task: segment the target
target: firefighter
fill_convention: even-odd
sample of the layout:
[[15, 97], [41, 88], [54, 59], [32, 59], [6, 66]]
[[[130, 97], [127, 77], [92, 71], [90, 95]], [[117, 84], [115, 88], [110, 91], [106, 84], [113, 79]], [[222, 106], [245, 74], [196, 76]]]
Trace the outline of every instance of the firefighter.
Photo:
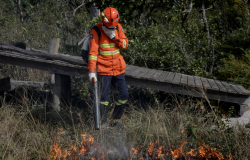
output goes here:
[[[88, 73], [90, 81], [93, 77], [97, 81], [100, 87], [100, 92], [101, 96], [100, 103], [100, 112], [102, 123], [105, 123], [107, 120], [105, 109], [109, 102], [109, 94], [111, 85], [115, 87], [118, 91], [118, 100], [112, 114], [112, 120], [118, 120], [122, 117], [125, 106], [129, 96], [124, 75], [126, 66], [126, 64], [123, 57], [120, 53], [120, 49], [127, 49], [128, 45], [128, 40], [119, 22], [120, 17], [118, 11], [114, 8], [108, 7], [101, 13], [101, 17], [102, 21], [96, 25], [99, 29], [101, 33], [101, 37], [100, 38], [93, 28], [90, 33], [89, 48], [89, 54], [88, 65], [89, 73]], [[95, 70], [97, 67], [97, 76]]]

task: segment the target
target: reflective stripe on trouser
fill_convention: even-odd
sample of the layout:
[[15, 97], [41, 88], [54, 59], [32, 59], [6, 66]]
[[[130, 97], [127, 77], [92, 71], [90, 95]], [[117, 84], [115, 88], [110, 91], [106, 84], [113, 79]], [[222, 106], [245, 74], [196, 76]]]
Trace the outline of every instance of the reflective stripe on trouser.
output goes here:
[[100, 93], [101, 97], [100, 102], [109, 102], [109, 95], [111, 84], [115, 87], [114, 88], [118, 90], [118, 99], [122, 100], [123, 101], [128, 100], [129, 96], [128, 90], [127, 88], [125, 79], [124, 74], [119, 74], [121, 75], [114, 76], [102, 75], [98, 75], [98, 81], [100, 89]]
[[118, 100], [118, 102], [116, 102], [116, 105], [121, 105], [126, 103], [128, 101], [126, 100]]
[[108, 106], [109, 102], [107, 101], [101, 101], [100, 104], [102, 104], [106, 106]]

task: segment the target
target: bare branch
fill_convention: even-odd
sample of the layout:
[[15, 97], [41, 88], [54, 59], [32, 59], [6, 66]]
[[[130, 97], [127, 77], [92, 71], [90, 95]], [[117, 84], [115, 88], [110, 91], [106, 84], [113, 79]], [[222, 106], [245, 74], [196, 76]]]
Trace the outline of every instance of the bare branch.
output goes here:
[[202, 15], [205, 26], [206, 31], [207, 33], [208, 45], [210, 46], [211, 45], [210, 41], [211, 37], [210, 39], [210, 33], [209, 26], [207, 21], [206, 12], [204, 1], [205, 0], [202, 0]]
[[62, 12], [64, 15], [67, 27], [67, 30], [69, 30], [69, 20], [67, 16], [66, 10], [64, 8], [62, 4], [61, 3], [61, 7], [63, 12]]
[[[249, 9], [247, 13], [247, 14], [250, 19], [250, 14]], [[244, 0], [244, 1], [247, 6], [248, 1], [249, 0]]]
[[[211, 8], [204, 9], [207, 10], [212, 9], [214, 7], [209, 7]], [[202, 8], [201, 10], [203, 10]]]
[[73, 13], [73, 17], [74, 17], [77, 10], [82, 7], [85, 3], [84, 1], [86, 0], [83, 0], [81, 5], [80, 5], [76, 8], [74, 9]]
[[[212, 57], [210, 61], [211, 61], [210, 73], [213, 73], [214, 66], [215, 62], [216, 54], [215, 56], [214, 46], [215, 45], [211, 45], [212, 49]], [[211, 44], [213, 44], [214, 39], [213, 38], [212, 36], [211, 38], [211, 42], [212, 40]]]
[[20, 16], [21, 23], [23, 23], [23, 16], [20, 4], [21, 2], [21, 0], [16, 0], [17, 7], [19, 12]]
[[181, 13], [182, 17], [182, 27], [185, 28], [186, 28], [186, 24], [187, 18], [190, 13], [192, 10], [192, 5], [193, 7], [192, 0], [189, 5], [189, 7], [187, 11]]
[[181, 9], [182, 8], [180, 4], [175, 0], [171, 0], [172, 3], [176, 6]]
[[192, 9], [193, 5], [192, 4], [192, 0], [191, 3], [190, 2], [189, 7], [187, 11], [183, 11], [183, 13], [190, 13]]

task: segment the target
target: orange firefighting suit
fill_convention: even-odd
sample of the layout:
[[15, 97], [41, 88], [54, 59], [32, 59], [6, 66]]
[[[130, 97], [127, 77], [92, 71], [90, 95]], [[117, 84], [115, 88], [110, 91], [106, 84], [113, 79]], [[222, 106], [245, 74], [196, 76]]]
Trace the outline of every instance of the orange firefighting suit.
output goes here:
[[118, 26], [118, 30], [119, 31], [115, 30], [116, 37], [112, 40], [106, 35], [102, 29], [102, 23], [98, 23], [96, 26], [100, 29], [101, 34], [100, 41], [98, 35], [94, 29], [90, 33], [90, 39], [89, 46], [90, 48], [88, 65], [89, 73], [91, 72], [95, 72], [96, 67], [97, 65], [97, 74], [100, 75], [116, 76], [125, 73], [126, 64], [124, 60], [122, 55], [120, 53], [120, 48], [123, 49], [127, 49], [128, 45], [128, 40], [123, 31], [122, 27], [119, 23]]
[[[127, 102], [129, 96], [124, 76], [126, 65], [122, 55], [120, 53], [119, 49], [127, 49], [128, 45], [128, 40], [123, 31], [122, 26], [118, 23], [118, 30], [115, 30], [116, 37], [111, 40], [104, 32], [102, 28], [102, 23], [98, 23], [96, 26], [98, 27], [101, 33], [100, 42], [99, 37], [95, 30], [93, 28], [90, 34], [89, 46], [90, 48], [88, 66], [89, 72], [95, 72], [97, 66], [97, 70], [98, 80], [100, 85], [101, 91], [101, 95], [100, 104], [107, 106], [109, 103], [109, 99], [108, 97], [111, 83], [115, 88], [119, 90], [119, 95], [118, 100], [116, 104], [117, 106], [121, 106]], [[115, 115], [114, 118], [118, 118]]]

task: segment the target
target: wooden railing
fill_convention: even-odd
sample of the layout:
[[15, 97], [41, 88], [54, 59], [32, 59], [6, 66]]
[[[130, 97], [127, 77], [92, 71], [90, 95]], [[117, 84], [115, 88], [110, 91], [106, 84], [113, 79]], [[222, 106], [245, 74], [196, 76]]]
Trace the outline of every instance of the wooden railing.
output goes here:
[[[147, 87], [156, 90], [164, 91], [169, 93], [186, 95], [195, 97], [199, 97], [216, 100], [235, 103], [239, 104], [241, 107], [241, 116], [249, 103], [249, 98], [250, 92], [243, 87], [239, 85], [217, 80], [210, 79], [189, 75], [147, 68], [130, 65], [127, 65], [125, 72], [126, 81], [127, 85], [130, 85], [138, 87]], [[45, 51], [38, 50], [34, 49], [29, 49], [25, 50], [7, 44], [3, 45], [3, 43], [0, 47], [0, 63], [8, 64], [37, 69], [44, 70], [53, 73], [70, 76], [77, 76], [85, 78], [88, 78], [87, 74], [88, 72], [87, 64], [84, 62], [80, 56], [73, 56], [61, 54], [51, 54]]]

